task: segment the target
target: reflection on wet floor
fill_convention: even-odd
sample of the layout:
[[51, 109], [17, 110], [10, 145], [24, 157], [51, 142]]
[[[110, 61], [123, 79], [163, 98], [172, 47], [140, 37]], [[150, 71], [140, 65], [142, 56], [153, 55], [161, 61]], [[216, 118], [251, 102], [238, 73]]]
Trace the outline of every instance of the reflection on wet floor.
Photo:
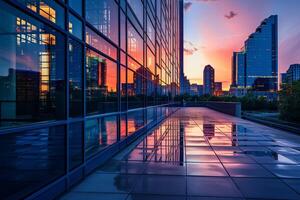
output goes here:
[[217, 197], [232, 199], [300, 199], [300, 137], [298, 136], [219, 113], [205, 108], [182, 108], [148, 134], [141, 138], [125, 150], [116, 156], [77, 186], [61, 199], [176, 199], [213, 199]]

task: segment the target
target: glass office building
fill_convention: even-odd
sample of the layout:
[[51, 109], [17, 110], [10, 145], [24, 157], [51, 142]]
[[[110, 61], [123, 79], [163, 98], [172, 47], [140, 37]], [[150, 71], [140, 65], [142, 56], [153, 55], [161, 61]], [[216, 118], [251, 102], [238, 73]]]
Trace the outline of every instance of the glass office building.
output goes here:
[[233, 55], [235, 58], [232, 69], [236, 74], [235, 76], [233, 72], [233, 83], [239, 88], [255, 89], [259, 85], [263, 84], [265, 91], [273, 92], [278, 90], [278, 19], [277, 15], [273, 15], [262, 21], [262, 23], [257, 28], [255, 32], [251, 34], [245, 42], [245, 46], [241, 52], [235, 53]]
[[215, 76], [215, 73], [214, 68], [210, 65], [206, 65], [203, 72], [203, 94], [206, 95], [206, 94], [209, 95], [213, 95], [214, 93]]
[[0, 0], [0, 99], [1, 187], [0, 192], [1, 198], [17, 198], [32, 197], [38, 190], [49, 191], [54, 197], [69, 187], [94, 168], [98, 164], [125, 146], [140, 132], [155, 124], [174, 111], [171, 107], [173, 97], [179, 93], [180, 39], [179, 0], [16, 0], [6, 1]]

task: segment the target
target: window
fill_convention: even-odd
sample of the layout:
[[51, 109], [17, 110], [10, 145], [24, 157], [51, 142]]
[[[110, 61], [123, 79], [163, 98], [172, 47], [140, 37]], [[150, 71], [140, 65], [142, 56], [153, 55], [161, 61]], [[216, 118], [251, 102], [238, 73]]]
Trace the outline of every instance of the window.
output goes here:
[[134, 28], [131, 24], [132, 23], [128, 23], [128, 36], [127, 34], [128, 39], [127, 43], [128, 49], [128, 54], [136, 60], [141, 64], [143, 64], [143, 40], [142, 38]]
[[120, 138], [121, 140], [127, 137], [127, 116], [126, 114], [122, 114], [120, 117]]
[[82, 15], [82, 0], [69, 0], [69, 6], [79, 14]]
[[69, 141], [69, 169], [71, 170], [83, 163], [83, 143], [82, 145], [83, 137], [83, 128], [82, 123], [72, 123], [74, 124], [70, 124], [69, 129], [68, 139]]
[[1, 195], [1, 199], [24, 199], [34, 191], [38, 190], [43, 186], [49, 184], [54, 180], [64, 175], [66, 171], [66, 154], [65, 147], [66, 149], [65, 126], [57, 126], [53, 127], [50, 127], [39, 129], [23, 131], [0, 135], [1, 147], [1, 162], [0, 185], [6, 185], [6, 187], [1, 187], [0, 191]]
[[144, 80], [143, 76], [139, 73], [137, 73], [128, 69], [127, 72], [127, 86], [128, 104], [128, 109], [130, 109], [142, 107], [144, 106], [144, 99], [143, 90]]
[[69, 113], [70, 117], [73, 117], [82, 116], [83, 112], [83, 83], [82, 79], [83, 73], [83, 61], [82, 48], [81, 44], [71, 39], [69, 41], [69, 99], [69, 110], [70, 108]]
[[86, 20], [91, 24], [103, 34], [109, 38], [116, 44], [118, 44], [118, 32], [119, 34], [118, 25], [118, 7], [115, 1], [113, 0], [88, 0], [90, 1], [86, 1]]
[[103, 38], [90, 29], [91, 28], [86, 27], [86, 43], [90, 45], [98, 50], [116, 60], [117, 60], [117, 49], [107, 41]]
[[9, 6], [2, 1], [0, 4], [0, 11], [3, 20], [11, 23], [0, 23], [0, 61], [1, 65], [0, 74], [0, 119], [4, 121], [0, 126], [5, 126], [46, 120], [63, 119], [65, 116], [65, 81], [64, 37], [56, 31]]
[[130, 135], [132, 134], [144, 126], [144, 110], [138, 110], [136, 111], [132, 111], [128, 113], [127, 121], [128, 135]]
[[88, 114], [92, 114], [113, 112], [117, 111], [117, 67], [116, 63], [106, 58], [91, 50], [87, 49], [86, 54], [86, 105]]
[[147, 34], [152, 43], [156, 42], [155, 41], [155, 30], [153, 25], [149, 17], [147, 17]]
[[115, 116], [110, 116], [108, 117], [103, 117], [98, 119], [94, 119], [86, 121], [85, 128], [85, 150], [87, 157], [90, 157], [96, 153], [97, 153], [102, 150], [109, 145], [111, 145], [117, 142], [117, 117]]
[[120, 46], [125, 52], [126, 50], [126, 24], [127, 20], [126, 17], [123, 12], [121, 12], [120, 21], [120, 37], [121, 41], [120, 42]]
[[148, 48], [147, 49], [147, 66], [150, 71], [154, 74], [155, 74], [155, 57], [151, 50]]
[[54, 1], [50, 0], [18, 0], [18, 1], [26, 6], [26, 7], [34, 12], [38, 13], [41, 16], [54, 23], [58, 25], [62, 28], [64, 28], [64, 9], [59, 4]]
[[69, 14], [69, 32], [72, 33], [72, 34], [80, 39], [82, 39], [82, 23], [78, 18], [71, 14]]
[[143, 4], [141, 0], [127, 0], [128, 3], [132, 9], [136, 16], [142, 26], [143, 26]]
[[127, 81], [126, 79], [127, 75], [126, 71], [127, 71], [125, 67], [123, 66], [121, 66], [120, 75], [120, 86], [121, 92], [120, 90], [121, 94], [121, 111], [126, 111], [127, 109]]

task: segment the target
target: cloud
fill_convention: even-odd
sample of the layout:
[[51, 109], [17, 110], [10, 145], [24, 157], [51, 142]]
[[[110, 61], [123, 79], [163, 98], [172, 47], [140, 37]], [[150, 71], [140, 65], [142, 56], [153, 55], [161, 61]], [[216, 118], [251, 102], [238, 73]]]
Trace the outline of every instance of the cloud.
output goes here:
[[231, 19], [238, 15], [236, 12], [232, 11], [231, 11], [230, 10], [229, 14], [223, 16], [226, 17], [224, 18]]
[[192, 42], [185, 40], [184, 43], [185, 44], [184, 53], [186, 55], [192, 55], [197, 51], [199, 50], [198, 47], [195, 46]]
[[184, 4], [184, 9], [185, 11], [189, 10], [192, 5], [192, 2], [187, 2], [185, 3]]
[[217, 1], [218, 0], [189, 0], [189, 1], [184, 3], [184, 10], [187, 11], [190, 9], [194, 1], [194, 3], [200, 2], [204, 2], [205, 3]]

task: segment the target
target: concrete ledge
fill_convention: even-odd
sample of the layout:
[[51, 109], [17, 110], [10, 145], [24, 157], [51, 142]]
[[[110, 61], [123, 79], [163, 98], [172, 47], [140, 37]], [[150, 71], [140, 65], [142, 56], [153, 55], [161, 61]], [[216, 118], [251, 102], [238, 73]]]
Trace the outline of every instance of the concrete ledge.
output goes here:
[[277, 123], [271, 121], [265, 120], [261, 118], [256, 117], [245, 114], [243, 114], [242, 117], [244, 119], [258, 123], [271, 127], [279, 129], [290, 132], [297, 134], [300, 134], [300, 128], [295, 127], [283, 124]]
[[185, 102], [183, 103], [183, 107], [206, 107], [223, 113], [238, 117], [241, 117], [241, 103], [239, 102], [225, 102], [203, 101], [200, 101], [196, 102]]

